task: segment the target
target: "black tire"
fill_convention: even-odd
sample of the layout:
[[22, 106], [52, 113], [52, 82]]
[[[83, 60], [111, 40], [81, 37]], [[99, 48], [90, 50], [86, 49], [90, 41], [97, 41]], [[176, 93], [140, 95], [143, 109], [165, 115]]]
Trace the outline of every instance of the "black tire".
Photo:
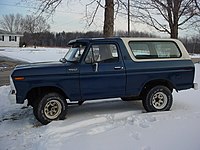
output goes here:
[[147, 91], [146, 95], [143, 99], [143, 106], [147, 112], [163, 111], [167, 111], [170, 110], [171, 107], [173, 102], [173, 99], [171, 91], [166, 87], [164, 86], [156, 86], [152, 88], [148, 91]]
[[38, 112], [37, 114], [38, 109], [38, 105], [40, 98], [39, 97], [35, 97], [34, 101], [33, 99], [31, 105], [33, 108], [33, 113], [36, 119], [39, 120], [38, 117]]
[[64, 97], [57, 93], [49, 93], [45, 95], [44, 95], [40, 102], [33, 108], [33, 112], [35, 116], [38, 121], [45, 125], [49, 123], [54, 120], [66, 119], [65, 118], [66, 114], [67, 104], [66, 99], [65, 101]]
[[80, 106], [86, 101], [78, 101], [78, 105]]
[[121, 97], [121, 100], [124, 101], [132, 101], [135, 100], [131, 97]]
[[39, 120], [38, 115], [38, 105], [35, 104], [33, 107], [33, 113], [36, 119]]
[[124, 101], [137, 101], [142, 99], [139, 97], [121, 97], [121, 100]]

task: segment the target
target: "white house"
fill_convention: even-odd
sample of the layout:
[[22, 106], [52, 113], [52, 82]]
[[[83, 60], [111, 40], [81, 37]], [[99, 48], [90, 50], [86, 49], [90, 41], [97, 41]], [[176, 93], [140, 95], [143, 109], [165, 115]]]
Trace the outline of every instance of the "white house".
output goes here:
[[19, 45], [20, 37], [24, 35], [13, 33], [3, 30], [0, 29], [0, 47], [19, 47]]

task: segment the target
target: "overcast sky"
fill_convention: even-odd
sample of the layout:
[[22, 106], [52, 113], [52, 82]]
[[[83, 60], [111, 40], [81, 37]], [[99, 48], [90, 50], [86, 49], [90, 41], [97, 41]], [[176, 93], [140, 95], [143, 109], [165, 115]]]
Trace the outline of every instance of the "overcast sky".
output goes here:
[[[86, 5], [87, 0], [83, 0], [82, 3], [77, 0], [71, 0], [69, 4], [66, 1], [68, 0], [63, 0], [63, 3], [57, 8], [56, 12], [53, 17], [52, 17], [47, 21], [50, 23], [51, 27], [51, 31], [61, 32], [64, 31], [68, 32], [71, 31], [78, 31], [82, 32], [91, 31], [102, 31], [103, 27], [103, 19], [104, 13], [103, 8], [100, 8], [96, 16], [94, 23], [89, 27], [87, 25], [85, 18], [84, 18], [86, 14]], [[34, 13], [36, 10], [35, 6], [31, 6], [31, 4], [28, 5], [23, 2], [25, 0], [1, 0], [0, 3], [0, 17], [3, 15], [14, 13], [14, 14], [19, 13], [25, 16], [25, 15]], [[127, 29], [127, 20], [126, 16], [120, 16], [118, 15], [116, 20], [115, 18], [115, 30], [122, 30], [126, 31]], [[144, 25], [144, 26], [136, 24], [133, 25], [135, 26], [131, 25], [131, 30], [144, 31], [149, 32], [150, 30], [151, 29]], [[94, 7], [92, 6], [88, 8], [91, 10], [95, 10], [93, 9]], [[29, 2], [32, 0], [28, 0]]]
[[[86, 7], [87, 1], [92, 1], [90, 0], [63, 0], [61, 4], [56, 10], [56, 11], [53, 16], [48, 19], [48, 23], [50, 24], [51, 28], [50, 30], [53, 32], [60, 32], [64, 31], [66, 32], [77, 31], [81, 32], [94, 31], [102, 31], [103, 27], [103, 22], [104, 10], [103, 8], [99, 8], [99, 10], [97, 14], [93, 24], [89, 27], [87, 26], [86, 19], [84, 18], [86, 15]], [[0, 0], [0, 17], [1, 19], [2, 15], [10, 14], [14, 14], [18, 13], [23, 15], [24, 16], [28, 14], [34, 14], [37, 10], [36, 5], [35, 5], [31, 2], [36, 0]], [[131, 23], [131, 30], [147, 32], [152, 32], [150, 33], [156, 34], [162, 37], [169, 37], [169, 35], [163, 33], [159, 33], [159, 32], [143, 24], [141, 24]], [[118, 15], [116, 19], [115, 18], [115, 23], [114, 30], [120, 30], [127, 31], [127, 16]], [[193, 32], [187, 31], [181, 31], [178, 33], [182, 36], [191, 36]], [[91, 6], [87, 8], [89, 9], [89, 11], [95, 10], [95, 6]], [[23, 2], [28, 1], [28, 3]], [[69, 3], [66, 2], [68, 1]]]

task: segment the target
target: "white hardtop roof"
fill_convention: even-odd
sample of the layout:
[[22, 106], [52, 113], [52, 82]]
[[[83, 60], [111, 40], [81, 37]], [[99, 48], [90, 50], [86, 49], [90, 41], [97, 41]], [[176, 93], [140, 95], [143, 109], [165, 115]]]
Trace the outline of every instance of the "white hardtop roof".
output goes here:
[[120, 38], [124, 41], [132, 41], [130, 40], [137, 41], [180, 41], [178, 39], [166, 38], [147, 38], [143, 37], [145, 38], [141, 37], [137, 38], [138, 37], [122, 37]]

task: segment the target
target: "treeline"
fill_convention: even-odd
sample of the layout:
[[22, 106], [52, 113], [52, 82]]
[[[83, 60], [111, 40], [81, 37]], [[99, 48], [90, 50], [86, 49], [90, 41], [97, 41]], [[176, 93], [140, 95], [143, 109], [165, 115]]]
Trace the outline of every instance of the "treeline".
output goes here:
[[[98, 31], [92, 31], [84, 33], [82, 32], [63, 32], [65, 31], [57, 33], [51, 32], [47, 32], [33, 33], [29, 33], [25, 32], [23, 37], [21, 37], [20, 42], [20, 46], [31, 46], [50, 47], [67, 47], [67, 44], [70, 40], [78, 38], [92, 38], [96, 37], [98, 38], [103, 37], [103, 33]], [[195, 37], [191, 38], [181, 38], [180, 40], [182, 41], [189, 53], [200, 53], [200, 38], [198, 37]], [[135, 31], [131, 31], [130, 36], [133, 37], [159, 37], [153, 34]], [[115, 31], [115, 36], [126, 37], [127, 37], [127, 33], [123, 31], [117, 31], [116, 33]]]
[[89, 32], [85, 33], [79, 32], [63, 32], [65, 31], [58, 33], [49, 32], [31, 33], [33, 34], [25, 32], [23, 37], [21, 37], [20, 42], [20, 46], [26, 45], [27, 46], [34, 46], [51, 47], [66, 47], [68, 42], [73, 39], [80, 38], [98, 37], [103, 37], [103, 34], [100, 32]]
[[200, 54], [200, 37], [195, 36], [197, 37], [188, 38], [186, 37], [181, 39], [181, 40], [188, 51], [189, 53], [194, 54]]
[[[57, 33], [49, 32], [31, 33], [29, 33], [25, 32], [21, 38], [20, 41], [20, 45], [21, 47], [25, 45], [26, 46], [33, 46], [52, 47], [66, 47], [68, 42], [73, 39], [80, 38], [92, 38], [96, 37], [99, 38], [103, 37], [103, 33], [98, 31], [92, 32], [94, 31], [86, 32], [87, 33], [79, 32], [63, 32], [65, 31]], [[130, 34], [131, 37], [156, 37], [155, 35], [147, 33], [142, 32], [132, 31]], [[123, 31], [118, 31], [114, 34], [117, 36], [123, 37], [127, 36], [127, 33]]]

